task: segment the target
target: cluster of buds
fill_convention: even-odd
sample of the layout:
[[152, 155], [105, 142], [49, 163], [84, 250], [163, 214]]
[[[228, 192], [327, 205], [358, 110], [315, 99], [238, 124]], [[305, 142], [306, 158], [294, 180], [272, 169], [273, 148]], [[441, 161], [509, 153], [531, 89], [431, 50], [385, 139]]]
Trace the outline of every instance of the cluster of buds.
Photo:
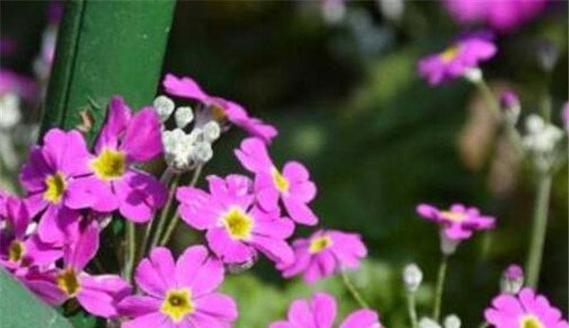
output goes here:
[[[163, 124], [162, 139], [164, 148], [165, 160], [169, 167], [178, 172], [188, 171], [209, 161], [213, 155], [212, 144], [220, 137], [221, 131], [220, 125], [214, 120], [207, 116], [196, 114], [194, 117], [194, 112], [191, 107], [176, 107], [173, 101], [169, 98], [165, 96], [160, 96], [155, 99], [153, 104], [160, 117]], [[173, 115], [175, 123], [175, 128], [171, 130], [166, 130], [166, 123]]]
[[432, 319], [425, 317], [422, 318], [419, 322], [419, 328], [460, 328], [461, 326], [461, 322], [460, 318], [456, 315], [454, 314], [450, 314], [444, 318], [442, 327], [439, 323]]
[[556, 159], [557, 154], [556, 150], [559, 143], [563, 137], [563, 131], [555, 125], [545, 122], [539, 115], [532, 114], [527, 117], [526, 122], [526, 127], [527, 133], [523, 138], [523, 145], [532, 156], [535, 164], [538, 169], [542, 171], [548, 171], [553, 165]]

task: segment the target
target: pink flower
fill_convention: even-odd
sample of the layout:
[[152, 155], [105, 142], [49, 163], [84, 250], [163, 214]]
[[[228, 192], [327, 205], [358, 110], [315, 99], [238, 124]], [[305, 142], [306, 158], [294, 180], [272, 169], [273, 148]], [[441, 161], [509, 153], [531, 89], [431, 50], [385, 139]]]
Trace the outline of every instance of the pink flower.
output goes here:
[[17, 276], [25, 275], [28, 271], [28, 269], [35, 266], [46, 267], [52, 264], [62, 256], [62, 250], [53, 245], [42, 242], [36, 234], [28, 231], [31, 223], [31, 217], [23, 200], [8, 196], [4, 198], [0, 198], [0, 207], [4, 209], [0, 213], [0, 222], [2, 222], [2, 227], [0, 230], [0, 264]]
[[79, 212], [74, 209], [89, 207], [88, 204], [78, 204], [77, 199], [83, 199], [82, 193], [74, 188], [78, 178], [89, 173], [88, 161], [90, 156], [84, 139], [80, 133], [76, 131], [67, 132], [57, 129], [51, 129], [44, 137], [43, 147], [37, 146], [33, 148], [27, 163], [23, 167], [20, 178], [23, 186], [27, 192], [29, 208], [32, 215], [43, 211], [39, 224], [38, 232], [41, 239], [50, 243], [63, 241], [65, 233], [78, 229]]
[[95, 147], [96, 157], [91, 157], [86, 166], [88, 168], [87, 175], [78, 180], [76, 188], [82, 192], [83, 196], [74, 199], [73, 206], [78, 207], [90, 207], [99, 212], [110, 212], [117, 209], [126, 218], [135, 222], [146, 222], [151, 219], [157, 209], [163, 206], [166, 200], [166, 188], [153, 176], [135, 168], [134, 164], [151, 160], [162, 153], [162, 146], [160, 132], [160, 121], [155, 111], [151, 107], [144, 108], [133, 115], [121, 97], [116, 96], [111, 99], [107, 120], [98, 137]]
[[193, 187], [179, 187], [176, 196], [180, 203], [179, 212], [183, 220], [192, 227], [199, 230], [207, 230], [206, 238], [211, 249], [224, 263], [244, 263], [254, 260], [258, 251], [264, 254], [272, 260], [278, 262], [290, 263], [294, 259], [292, 250], [285, 240], [293, 233], [294, 225], [288, 218], [280, 218], [277, 212], [266, 212], [254, 204], [254, 196], [250, 193], [251, 181], [247, 177], [239, 175], [230, 175], [224, 179], [216, 176], [208, 176], [209, 188], [209, 193]]
[[46, 272], [33, 272], [22, 278], [24, 284], [46, 302], [53, 305], [59, 305], [70, 299], [75, 299], [88, 312], [94, 315], [107, 318], [117, 316], [117, 302], [130, 293], [130, 288], [127, 283], [118, 276], [109, 274], [93, 276], [85, 272], [84, 269], [88, 263], [96, 254], [99, 243], [99, 229], [94, 221], [65, 246], [64, 253], [63, 268], [56, 268]]
[[0, 71], [0, 96], [9, 93], [13, 93], [29, 101], [35, 101], [39, 94], [39, 90], [37, 85], [35, 81], [30, 78], [7, 69], [2, 68]]
[[225, 119], [239, 127], [251, 135], [261, 138], [264, 142], [269, 143], [278, 133], [274, 127], [265, 123], [258, 118], [250, 117], [247, 112], [241, 105], [229, 100], [207, 94], [198, 84], [195, 80], [189, 77], [185, 77], [179, 78], [171, 74], [167, 74], [163, 82], [163, 86], [168, 94], [191, 99], [198, 101], [211, 108], [210, 117], [219, 121]]
[[474, 231], [479, 230], [486, 230], [493, 229], [495, 225], [495, 218], [493, 217], [482, 215], [478, 209], [474, 207], [466, 207], [461, 204], [453, 204], [449, 210], [440, 210], [433, 206], [428, 204], [421, 204], [417, 206], [417, 214], [424, 218], [439, 224], [444, 233], [445, 236], [451, 240], [464, 240], [471, 237]]
[[419, 74], [427, 80], [432, 87], [438, 85], [445, 81], [463, 76], [468, 69], [476, 68], [482, 61], [486, 61], [494, 56], [497, 50], [494, 44], [486, 38], [471, 36], [457, 41], [442, 52], [422, 58], [418, 64]]
[[484, 315], [486, 320], [492, 325], [497, 328], [527, 327], [552, 328], [565, 328], [569, 327], [569, 323], [563, 319], [561, 311], [551, 305], [547, 299], [543, 295], [538, 295], [530, 288], [523, 288], [518, 295], [502, 294], [493, 299], [491, 306], [485, 310]]
[[295, 261], [291, 264], [280, 263], [277, 268], [282, 271], [284, 277], [289, 278], [298, 274], [302, 273], [303, 277], [306, 282], [313, 283], [320, 279], [334, 274], [336, 270], [345, 268], [356, 269], [359, 265], [360, 259], [367, 256], [367, 250], [358, 234], [349, 233], [333, 230], [320, 230], [311, 235], [309, 239], [298, 239], [293, 242], [293, 247], [295, 254]]
[[274, 165], [269, 155], [266, 145], [259, 138], [248, 138], [242, 142], [240, 148], [235, 153], [242, 165], [248, 170], [255, 173], [255, 192], [259, 203], [262, 208], [269, 211], [273, 211], [278, 209], [279, 198], [281, 199], [290, 217], [297, 223], [308, 225], [315, 225], [319, 220], [308, 205], [314, 198], [316, 194], [316, 186], [310, 179], [309, 172], [301, 163], [294, 161], [290, 161], [285, 164], [282, 172]]
[[462, 24], [482, 23], [500, 32], [510, 32], [530, 21], [540, 14], [545, 7], [547, 0], [445, 0], [444, 4], [454, 20]]
[[122, 323], [122, 328], [144, 328], [148, 327], [157, 328], [197, 328], [230, 327], [232, 322], [238, 317], [237, 306], [233, 299], [228, 296], [214, 291], [222, 284], [224, 277], [224, 271], [223, 264], [218, 260], [210, 256], [206, 248], [202, 246], [193, 246], [186, 249], [176, 262], [168, 249], [161, 247], [153, 249], [149, 258], [143, 259], [136, 269], [135, 278], [137, 284], [145, 294], [126, 297], [119, 305], [122, 314], [134, 319]]
[[[272, 323], [268, 328], [331, 328], [335, 319], [337, 307], [335, 299], [331, 295], [324, 293], [316, 293], [310, 301], [300, 299], [293, 302], [289, 309], [286, 321], [280, 321]], [[339, 325], [339, 328], [381, 328], [382, 326], [379, 321], [379, 317], [377, 313], [373, 311], [365, 309], [361, 309], [353, 312]]]

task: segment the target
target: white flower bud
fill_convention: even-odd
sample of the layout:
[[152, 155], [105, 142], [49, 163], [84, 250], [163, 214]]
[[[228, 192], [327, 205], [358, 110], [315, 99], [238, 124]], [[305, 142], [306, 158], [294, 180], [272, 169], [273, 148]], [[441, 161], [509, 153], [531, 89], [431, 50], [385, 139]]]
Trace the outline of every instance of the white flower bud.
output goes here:
[[174, 103], [169, 97], [163, 95], [156, 97], [153, 103], [153, 106], [159, 115], [160, 118], [162, 122], [165, 122], [171, 115], [175, 108], [175, 104]]
[[419, 322], [418, 324], [419, 328], [441, 328], [441, 327], [437, 322], [432, 319], [425, 317], [423, 317]]
[[208, 161], [212, 158], [213, 154], [213, 151], [210, 144], [206, 142], [198, 142], [200, 143], [196, 143], [195, 147], [193, 150], [193, 157], [196, 162], [199, 162], [204, 163]]
[[214, 121], [209, 122], [203, 126], [203, 134], [204, 140], [210, 143], [216, 140], [220, 137], [221, 131], [221, 129], [218, 123]]
[[0, 97], [0, 128], [10, 128], [14, 126], [21, 121], [20, 103], [20, 98], [16, 94], [12, 93], [8, 93]]
[[176, 124], [178, 128], [183, 128], [187, 126], [194, 118], [193, 112], [191, 107], [187, 106], [185, 107], [180, 107], [176, 110], [175, 114], [175, 118]]
[[526, 129], [531, 133], [537, 133], [543, 130], [545, 124], [543, 120], [540, 116], [535, 114], [530, 114], [526, 119]]
[[458, 246], [460, 242], [460, 240], [449, 239], [441, 228], [440, 233], [440, 245], [441, 251], [444, 255], [449, 256], [455, 253], [456, 249]]
[[451, 315], [446, 316], [444, 320], [444, 328], [460, 328], [461, 326], [461, 322], [460, 318], [456, 315], [455, 314], [451, 314]]
[[516, 294], [520, 291], [523, 286], [524, 280], [524, 273], [522, 268], [518, 265], [512, 264], [503, 272], [500, 282], [500, 288], [502, 293], [512, 294]]
[[480, 82], [482, 79], [482, 72], [479, 68], [475, 67], [476, 68], [470, 68], [465, 70], [464, 74], [465, 80], [466, 78], [469, 82], [476, 83]]
[[415, 264], [410, 264], [404, 267], [403, 274], [403, 280], [405, 284], [407, 291], [412, 293], [416, 292], [419, 287], [421, 283], [423, 278], [423, 274], [419, 267]]

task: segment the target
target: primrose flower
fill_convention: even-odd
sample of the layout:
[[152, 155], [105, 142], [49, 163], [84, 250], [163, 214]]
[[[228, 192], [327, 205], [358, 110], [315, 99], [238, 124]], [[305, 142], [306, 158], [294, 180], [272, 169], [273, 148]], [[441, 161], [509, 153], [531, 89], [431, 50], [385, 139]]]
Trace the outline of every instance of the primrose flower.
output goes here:
[[421, 204], [417, 206], [417, 212], [421, 217], [439, 224], [442, 230], [442, 234], [447, 238], [451, 240], [458, 241], [467, 239], [471, 237], [474, 231], [479, 230], [484, 230], [493, 229], [495, 224], [495, 218], [493, 217], [482, 215], [478, 209], [474, 207], [467, 207], [461, 204], [454, 204], [447, 210], [441, 210], [429, 204]]
[[[324, 293], [316, 293], [309, 302], [303, 299], [295, 300], [290, 307], [287, 316], [287, 320], [272, 323], [268, 328], [332, 328], [337, 313], [337, 305], [335, 300], [331, 295]], [[337, 327], [342, 328], [381, 328], [382, 326], [379, 321], [379, 317], [377, 313], [373, 311], [365, 309], [361, 309], [353, 312]]]
[[309, 172], [301, 163], [294, 161], [286, 162], [281, 172], [274, 164], [269, 155], [266, 145], [259, 138], [248, 138], [242, 142], [240, 148], [235, 151], [236, 156], [244, 167], [255, 174], [255, 190], [256, 196], [261, 207], [266, 210], [272, 211], [278, 209], [279, 198], [281, 199], [291, 219], [300, 224], [310, 225], [314, 225], [318, 222], [318, 218], [313, 212], [308, 205], [315, 197], [317, 190], [315, 185], [310, 179]]
[[202, 103], [210, 109], [208, 116], [220, 122], [227, 120], [245, 131], [251, 135], [262, 139], [264, 142], [269, 143], [278, 133], [274, 127], [265, 123], [258, 118], [250, 117], [246, 110], [240, 105], [232, 101], [224, 99], [220, 97], [208, 95], [193, 78], [187, 77], [179, 78], [171, 74], [167, 74], [163, 82], [163, 85], [167, 93], [171, 95], [196, 100]]
[[82, 204], [78, 201], [84, 198], [82, 192], [75, 189], [77, 178], [89, 173], [88, 161], [90, 156], [84, 139], [80, 133], [76, 131], [67, 132], [57, 129], [51, 129], [44, 137], [42, 146], [37, 146], [33, 148], [27, 162], [21, 171], [20, 180], [27, 193], [27, 202], [32, 215], [43, 211], [39, 224], [38, 231], [40, 238], [46, 242], [61, 242], [65, 237], [65, 233], [77, 229], [80, 215], [75, 209], [89, 207], [88, 204]]
[[254, 204], [254, 197], [250, 192], [251, 180], [245, 176], [237, 175], [229, 175], [225, 179], [215, 176], [208, 176], [209, 193], [193, 187], [179, 187], [176, 194], [177, 199], [180, 203], [179, 212], [183, 220], [192, 227], [198, 230], [207, 230], [206, 236], [210, 249], [226, 263], [244, 263], [255, 259], [257, 252], [261, 252], [273, 261], [288, 263], [293, 261], [293, 251], [284, 239], [292, 235], [295, 226], [288, 218], [282, 218], [275, 212], [266, 212]]
[[292, 243], [295, 254], [295, 260], [293, 264], [280, 263], [277, 268], [281, 270], [284, 277], [288, 278], [302, 273], [305, 281], [309, 283], [313, 283], [320, 279], [334, 274], [337, 269], [349, 268], [354, 269], [359, 266], [359, 260], [367, 255], [367, 249], [358, 234], [348, 233], [335, 230], [320, 230], [311, 235], [309, 239], [297, 239]]
[[121, 97], [115, 96], [111, 100], [107, 119], [98, 137], [95, 147], [96, 156], [90, 158], [87, 164], [88, 174], [77, 181], [78, 189], [83, 191], [84, 197], [76, 199], [74, 206], [90, 207], [99, 212], [110, 212], [117, 209], [126, 218], [135, 222], [146, 222], [151, 219], [155, 211], [164, 205], [166, 198], [166, 188], [152, 175], [134, 168], [134, 164], [150, 160], [161, 154], [162, 148], [160, 129], [160, 121], [157, 113], [150, 107], [144, 108], [138, 112], [133, 114]]
[[221, 327], [229, 327], [238, 316], [237, 306], [234, 300], [228, 296], [214, 291], [222, 284], [224, 277], [224, 271], [223, 264], [217, 259], [209, 255], [207, 249], [201, 245], [187, 248], [176, 262], [168, 249], [161, 247], [152, 250], [149, 257], [141, 261], [136, 270], [135, 281], [145, 295], [128, 296], [119, 303], [120, 313], [133, 319], [122, 324], [121, 328], [144, 328], [148, 327], [159, 328], [189, 327], [198, 328]]
[[47, 266], [53, 263], [62, 256], [62, 250], [53, 246], [53, 245], [42, 242], [36, 234], [29, 231], [31, 221], [31, 217], [24, 201], [13, 197], [8, 196], [0, 200], [0, 205], [3, 209], [0, 213], [0, 222], [2, 222], [2, 227], [0, 230], [0, 264], [18, 276], [26, 274], [29, 268], [35, 266]]
[[108, 318], [117, 316], [117, 302], [130, 293], [130, 288], [127, 283], [118, 276], [109, 274], [93, 276], [85, 272], [84, 269], [88, 263], [96, 254], [99, 243], [99, 230], [95, 221], [88, 225], [65, 246], [63, 258], [63, 268], [58, 268], [45, 272], [33, 272], [22, 279], [23, 283], [45, 301], [52, 305], [60, 305], [70, 299], [75, 299], [88, 312], [94, 315]]
[[531, 288], [523, 288], [518, 295], [503, 294], [496, 297], [492, 300], [492, 305], [485, 310], [484, 314], [486, 321], [496, 328], [510, 328], [514, 327], [527, 328], [565, 328], [569, 327], [568, 321], [563, 319], [561, 311], [550, 304], [546, 297], [535, 293]]
[[489, 39], [475, 36], [470, 36], [457, 41], [442, 52], [432, 55], [427, 56], [419, 61], [418, 67], [420, 75], [426, 79], [432, 87], [440, 84], [445, 81], [464, 76], [474, 70], [477, 70], [480, 63], [493, 57], [497, 50], [495, 46]]

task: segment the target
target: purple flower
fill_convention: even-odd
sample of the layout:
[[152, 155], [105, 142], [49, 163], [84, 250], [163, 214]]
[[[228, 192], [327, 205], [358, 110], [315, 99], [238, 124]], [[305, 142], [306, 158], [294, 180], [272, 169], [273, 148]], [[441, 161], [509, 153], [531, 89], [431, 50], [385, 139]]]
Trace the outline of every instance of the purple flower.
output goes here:
[[63, 268], [56, 268], [46, 272], [33, 272], [22, 279], [23, 283], [47, 303], [54, 305], [59, 305], [70, 299], [75, 299], [88, 312], [94, 315], [108, 318], [117, 316], [117, 302], [130, 293], [130, 288], [127, 283], [118, 276], [109, 274], [93, 276], [85, 272], [84, 269], [88, 263], [96, 254], [99, 243], [99, 229], [94, 221], [80, 233], [76, 235], [64, 248]]
[[2, 222], [2, 227], [0, 230], [0, 264], [17, 276], [25, 275], [31, 267], [38, 266], [42, 268], [51, 265], [62, 256], [62, 249], [53, 245], [42, 242], [35, 233], [29, 231], [31, 220], [30, 214], [23, 200], [8, 196], [0, 199], [0, 206], [3, 210], [0, 213], [0, 222]]
[[38, 95], [39, 90], [37, 85], [35, 81], [25, 76], [3, 68], [0, 71], [0, 96], [4, 95], [8, 93], [13, 93], [21, 97], [26, 100], [31, 101], [35, 101]]
[[292, 250], [285, 240], [293, 233], [294, 225], [288, 218], [280, 218], [277, 212], [265, 212], [254, 204], [254, 196], [250, 193], [251, 183], [249, 178], [239, 175], [230, 175], [224, 179], [216, 176], [208, 176], [209, 188], [209, 193], [193, 187], [179, 187], [176, 196], [180, 203], [179, 212], [183, 220], [192, 227], [199, 230], [207, 230], [206, 238], [211, 249], [224, 263], [243, 263], [253, 261], [259, 251], [274, 261], [279, 262], [290, 263], [294, 259]]
[[107, 120], [98, 137], [95, 147], [96, 156], [90, 159], [87, 165], [88, 174], [77, 181], [77, 188], [83, 192], [84, 197], [75, 199], [73, 206], [78, 207], [90, 207], [99, 212], [110, 212], [117, 209], [126, 218], [135, 222], [146, 222], [151, 219], [155, 211], [164, 205], [166, 198], [166, 188], [154, 176], [133, 167], [135, 164], [153, 159], [162, 153], [162, 146], [160, 134], [160, 122], [157, 114], [152, 108], [146, 107], [133, 115], [121, 97], [116, 96], [111, 99]]
[[[272, 323], [268, 328], [332, 328], [337, 313], [337, 305], [335, 300], [331, 295], [324, 293], [316, 293], [310, 301], [301, 299], [293, 301], [287, 314], [287, 320]], [[382, 328], [378, 314], [374, 311], [362, 309], [353, 312], [337, 327], [342, 328]]]
[[522, 327], [525, 328], [533, 327], [538, 328], [569, 328], [569, 323], [563, 319], [561, 311], [551, 305], [545, 296], [538, 295], [530, 288], [525, 288], [517, 295], [502, 294], [493, 299], [492, 305], [485, 310], [484, 314], [485, 318], [493, 327], [500, 328]]
[[318, 218], [313, 212], [308, 205], [315, 197], [317, 190], [315, 185], [310, 179], [309, 171], [301, 163], [294, 161], [290, 161], [285, 164], [282, 172], [277, 168], [270, 157], [266, 146], [259, 138], [249, 138], [242, 141], [240, 148], [235, 153], [242, 165], [248, 170], [255, 173], [255, 190], [256, 196], [261, 207], [266, 210], [271, 211], [278, 210], [279, 199], [281, 200], [289, 215], [294, 221], [300, 224], [310, 225], [314, 225], [318, 222]]
[[449, 210], [441, 210], [429, 204], [421, 204], [417, 206], [417, 213], [422, 217], [440, 225], [445, 236], [451, 240], [464, 240], [470, 238], [475, 230], [484, 230], [493, 229], [495, 225], [495, 218], [493, 217], [482, 215], [478, 209], [474, 207], [466, 207], [461, 204], [453, 204]]
[[223, 264], [217, 259], [210, 256], [206, 248], [202, 246], [193, 246], [186, 249], [176, 262], [168, 249], [161, 247], [152, 250], [149, 257], [141, 261], [136, 270], [135, 277], [136, 283], [145, 294], [126, 297], [119, 305], [122, 314], [133, 319], [122, 324], [121, 328], [190, 328], [230, 327], [232, 322], [238, 317], [237, 305], [233, 299], [226, 295], [215, 292], [224, 280], [224, 271]]
[[361, 259], [367, 256], [367, 250], [358, 234], [347, 233], [334, 230], [322, 230], [315, 232], [309, 239], [297, 239], [292, 243], [295, 254], [295, 261], [291, 264], [282, 263], [278, 265], [278, 269], [282, 271], [284, 277], [289, 278], [298, 274], [302, 274], [305, 281], [309, 283], [313, 283], [322, 278], [332, 275], [339, 269], [347, 268], [354, 269], [358, 267]]
[[167, 74], [163, 82], [163, 86], [168, 94], [191, 99], [199, 101], [211, 109], [211, 117], [219, 122], [225, 119], [239, 127], [251, 135], [262, 139], [264, 142], [269, 143], [278, 133], [274, 127], [265, 123], [258, 118], [250, 117], [245, 109], [240, 105], [232, 101], [215, 96], [211, 96], [202, 89], [195, 80], [189, 77], [185, 77], [179, 78], [171, 74]]
[[541, 13], [545, 7], [547, 0], [445, 0], [444, 4], [454, 20], [462, 24], [482, 23], [500, 32], [508, 32], [512, 31], [533, 19]]
[[497, 50], [494, 44], [486, 38], [475, 36], [470, 36], [459, 40], [440, 53], [434, 54], [421, 59], [418, 64], [419, 74], [427, 80], [431, 86], [435, 86], [452, 79], [463, 76], [469, 69], [477, 68], [480, 63], [493, 57]]
[[67, 132], [57, 129], [52, 129], [44, 136], [43, 145], [33, 148], [29, 158], [22, 170], [20, 178], [23, 186], [27, 192], [28, 196], [27, 200], [31, 214], [34, 215], [39, 212], [43, 212], [39, 223], [38, 232], [41, 239], [47, 243], [62, 242], [66, 233], [78, 229], [79, 212], [74, 209], [89, 207], [76, 201], [83, 198], [82, 192], [75, 189], [76, 178], [83, 176], [89, 173], [88, 163], [90, 154], [88, 152], [85, 141], [80, 133], [76, 131]]

